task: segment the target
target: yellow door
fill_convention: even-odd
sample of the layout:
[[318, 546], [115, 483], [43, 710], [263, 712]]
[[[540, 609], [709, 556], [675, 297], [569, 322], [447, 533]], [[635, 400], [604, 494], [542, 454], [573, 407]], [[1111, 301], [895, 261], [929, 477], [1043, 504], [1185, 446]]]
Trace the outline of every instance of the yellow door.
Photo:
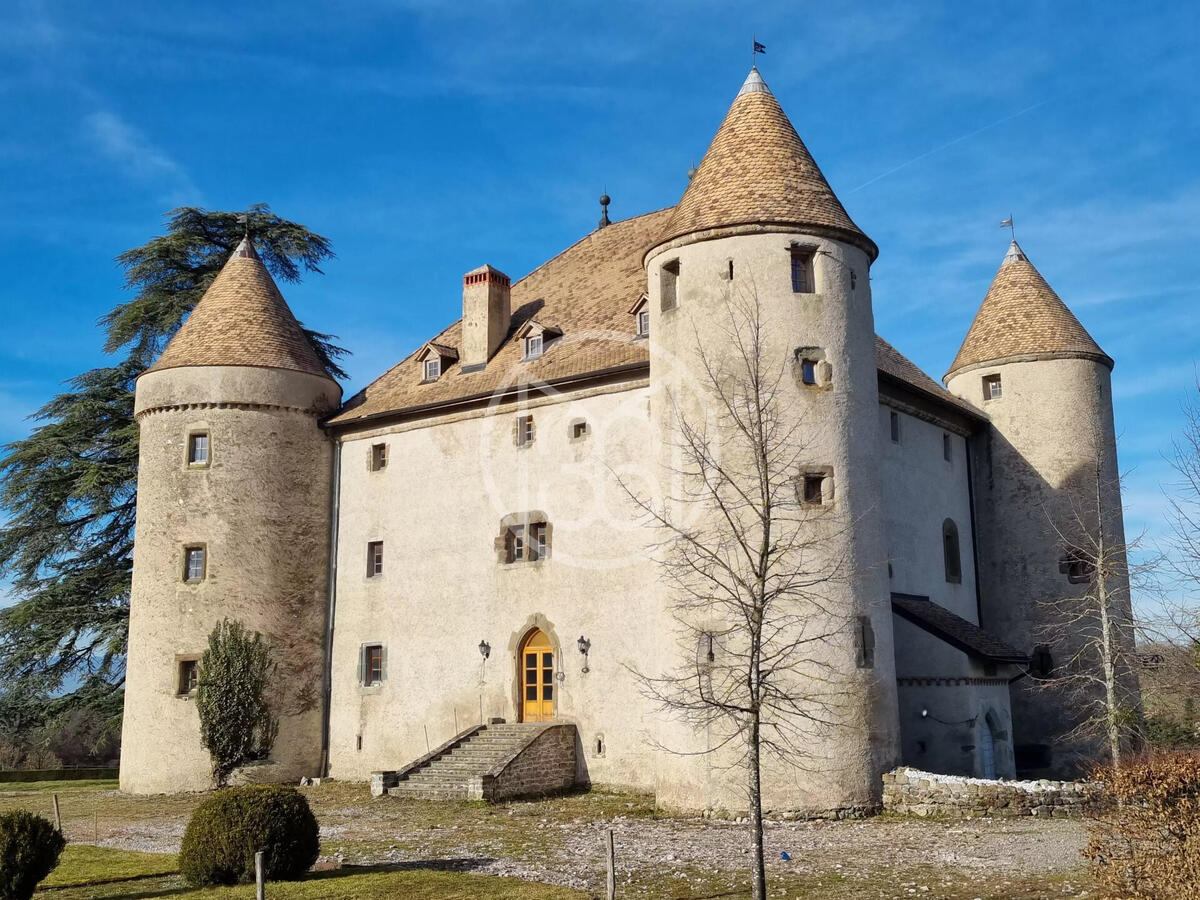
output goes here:
[[535, 630], [525, 639], [521, 654], [521, 670], [522, 722], [550, 721], [554, 719], [554, 655], [552, 646], [547, 636], [540, 630]]

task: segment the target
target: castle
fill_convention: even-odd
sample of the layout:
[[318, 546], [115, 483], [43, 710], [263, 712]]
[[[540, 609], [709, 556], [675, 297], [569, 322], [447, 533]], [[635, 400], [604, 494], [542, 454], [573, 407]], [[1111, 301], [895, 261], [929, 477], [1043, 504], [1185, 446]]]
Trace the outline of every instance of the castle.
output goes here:
[[787, 366], [785, 412], [811, 433], [810, 466], [796, 475], [806, 503], [837, 523], [830, 550], [854, 569], [827, 594], [847, 625], [824, 649], [846, 701], [812, 748], [822, 764], [764, 763], [764, 805], [773, 810], [856, 810], [878, 805], [880, 774], [901, 762], [927, 770], [990, 777], [1065, 771], [1096, 749], [1069, 737], [1079, 713], [1042, 687], [1061, 662], [1040, 641], [1043, 599], [1082, 596], [1090, 574], [1057, 540], [1051, 520], [1070, 509], [1069, 486], [1100, 465], [1108, 533], [1122, 535], [1110, 377], [1112, 363], [1013, 241], [941, 386], [874, 333], [869, 269], [879, 250], [849, 216], [756, 68], [742, 86], [677, 206], [601, 226], [517, 282], [487, 264], [463, 276], [462, 317], [345, 402], [247, 239], [243, 241], [156, 363], [138, 379], [135, 407], [142, 442], [120, 786], [134, 793], [202, 789], [211, 782], [192, 697], [208, 632], [227, 616], [269, 636], [279, 665], [274, 698], [280, 734], [258, 777], [363, 779], [421, 757], [472, 725], [494, 720], [572, 724], [576, 781], [654, 790], [662, 805], [688, 810], [745, 806], [741, 775], [723, 764], [712, 733], [684, 726], [650, 701], [634, 673], [662, 671], [681, 653], [671, 628], [672, 584], [661, 576], [656, 537], [637, 519], [618, 481], [653, 489], [668, 463], [678, 385], [696, 382], [697, 344], [710, 361], [735, 352], [720, 325], [732, 291], [752, 291], [763, 311], [767, 352]]

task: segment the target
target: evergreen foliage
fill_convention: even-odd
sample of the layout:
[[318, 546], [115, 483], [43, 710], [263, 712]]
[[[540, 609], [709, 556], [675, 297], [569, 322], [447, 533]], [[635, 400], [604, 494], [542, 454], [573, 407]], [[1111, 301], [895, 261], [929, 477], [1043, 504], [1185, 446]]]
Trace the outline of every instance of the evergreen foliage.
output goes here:
[[265, 874], [268, 880], [291, 880], [301, 877], [316, 861], [319, 851], [319, 827], [305, 797], [294, 789], [275, 785], [246, 785], [219, 790], [199, 805], [186, 828], [180, 852], [180, 871], [188, 882], [196, 886], [247, 883], [254, 881], [254, 856], [258, 850], [264, 851]]
[[[62, 698], [61, 708], [88, 706], [116, 719], [120, 711], [126, 646], [135, 513], [138, 430], [133, 418], [135, 378], [151, 364], [214, 279], [248, 227], [262, 261], [276, 278], [292, 283], [333, 255], [327, 239], [258, 205], [243, 214], [182, 207], [168, 214], [167, 233], [117, 257], [133, 296], [102, 318], [107, 352], [124, 354], [115, 364], [91, 370], [70, 379], [67, 390], [52, 399], [32, 417], [38, 423], [29, 437], [9, 444], [0, 463], [0, 503], [6, 520], [0, 534], [0, 576], [11, 581], [15, 604], [0, 611], [0, 684]], [[336, 360], [346, 353], [331, 343], [330, 335], [307, 332], [332, 376], [345, 377]]]
[[36, 887], [56, 866], [66, 842], [60, 832], [46, 819], [23, 810], [0, 814], [0, 900], [30, 900]]
[[217, 625], [209, 636], [208, 647], [200, 660], [196, 702], [200, 723], [201, 741], [212, 757], [214, 782], [223, 787], [232, 771], [248, 762], [268, 757], [277, 732], [277, 722], [272, 714], [267, 697], [271, 676], [275, 669], [269, 646], [260, 633], [250, 632], [237, 622], [226, 619]]

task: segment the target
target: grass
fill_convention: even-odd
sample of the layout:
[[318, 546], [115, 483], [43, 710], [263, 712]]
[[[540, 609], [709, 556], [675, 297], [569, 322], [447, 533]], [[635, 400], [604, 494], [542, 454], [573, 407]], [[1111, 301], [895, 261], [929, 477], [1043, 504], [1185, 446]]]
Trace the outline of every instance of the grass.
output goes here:
[[[583, 900], [587, 895], [569, 889], [502, 878], [420, 868], [351, 867], [329, 872], [312, 873], [303, 881], [270, 883], [268, 896], [282, 900], [315, 900], [332, 897], [366, 900], [401, 897], [417, 900], [468, 900], [472, 898], [514, 898], [518, 900]], [[178, 898], [184, 900], [242, 900], [254, 897], [254, 886], [197, 889], [187, 886], [175, 872], [177, 862], [175, 855], [138, 853], [92, 847], [70, 846], [65, 850], [59, 867], [41, 886], [35, 897], [39, 900], [93, 900], [153, 898]]]
[[117, 790], [119, 782], [115, 779], [80, 779], [75, 780], [40, 781], [26, 782], [0, 782], [0, 795], [6, 794], [37, 793], [65, 793], [86, 792], [102, 790]]

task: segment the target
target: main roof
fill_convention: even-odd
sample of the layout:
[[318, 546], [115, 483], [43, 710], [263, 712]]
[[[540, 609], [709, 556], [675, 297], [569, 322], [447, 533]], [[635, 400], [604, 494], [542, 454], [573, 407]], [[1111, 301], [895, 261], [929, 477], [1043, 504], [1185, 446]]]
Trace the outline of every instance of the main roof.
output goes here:
[[874, 260], [878, 249], [848, 215], [774, 95], [754, 67], [741, 88], [678, 205], [665, 224], [656, 244], [688, 234], [744, 224], [776, 224], [825, 229], [864, 248]]
[[190, 366], [243, 366], [287, 369], [329, 377], [310, 341], [283, 298], [248, 237], [241, 242], [156, 362], [147, 371]]
[[[634, 319], [630, 312], [645, 291], [645, 274], [641, 260], [676, 210], [668, 208], [597, 229], [511, 286], [512, 321], [507, 337], [483, 370], [463, 373], [460, 360], [447, 360], [438, 380], [425, 384], [415, 357], [431, 342], [426, 342], [345, 403], [330, 422], [337, 425], [351, 425], [383, 417], [415, 415], [457, 403], [486, 398], [523, 381], [552, 383], [615, 370], [645, 368], [649, 362], [648, 342], [635, 338]], [[875, 339], [879, 371], [959, 411], [979, 412], [955, 397], [882, 339]], [[524, 363], [518, 331], [535, 316], [539, 324], [561, 330], [562, 336], [540, 357]], [[461, 349], [461, 320], [431, 338], [432, 344]]]
[[1024, 358], [1082, 357], [1096, 360], [1112, 367], [1114, 361], [1102, 350], [1029, 260], [1017, 243], [1013, 240], [946, 377], [948, 378], [961, 370]]

